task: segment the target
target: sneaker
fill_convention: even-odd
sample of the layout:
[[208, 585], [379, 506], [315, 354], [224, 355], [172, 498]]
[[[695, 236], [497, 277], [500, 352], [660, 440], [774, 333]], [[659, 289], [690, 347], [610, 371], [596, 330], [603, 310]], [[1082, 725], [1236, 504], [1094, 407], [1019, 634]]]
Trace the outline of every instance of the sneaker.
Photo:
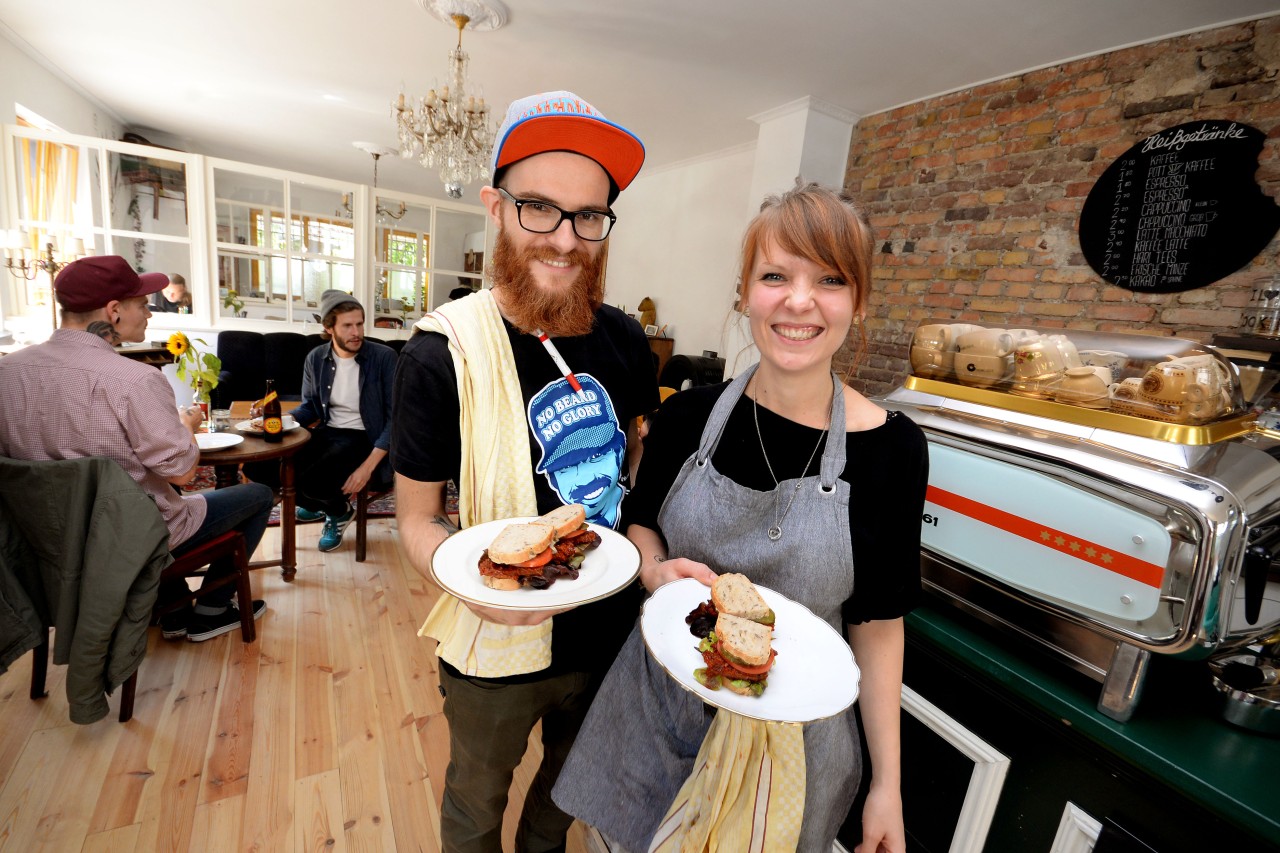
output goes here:
[[164, 614], [157, 619], [162, 631], [162, 637], [167, 640], [180, 639], [187, 636], [188, 624], [193, 614], [193, 607], [189, 604], [186, 606]]
[[354, 509], [349, 504], [347, 510], [342, 516], [334, 516], [326, 515], [323, 531], [319, 539], [318, 547], [321, 552], [331, 552], [340, 546], [344, 531], [354, 518]]
[[[240, 612], [235, 604], [231, 603], [223, 613], [208, 615], [192, 612], [187, 628], [187, 639], [193, 642], [201, 642], [240, 628]], [[266, 610], [265, 600], [255, 599], [253, 603], [253, 619], [258, 620]]]
[[296, 506], [295, 515], [296, 520], [300, 522], [314, 522], [319, 521], [325, 518], [325, 514], [321, 511], [315, 511]]

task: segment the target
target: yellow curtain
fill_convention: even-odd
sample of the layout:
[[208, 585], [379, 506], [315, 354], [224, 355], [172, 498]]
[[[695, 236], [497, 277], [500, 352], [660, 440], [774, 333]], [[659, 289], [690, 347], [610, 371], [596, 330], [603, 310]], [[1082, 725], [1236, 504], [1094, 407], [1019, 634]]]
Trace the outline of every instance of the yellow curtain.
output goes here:
[[[39, 140], [21, 139], [22, 161], [25, 165], [24, 173], [26, 177], [24, 199], [28, 219], [64, 225], [65, 236], [69, 236], [74, 214], [78, 180], [78, 147]], [[45, 229], [37, 227], [28, 231], [29, 247], [38, 253], [47, 241]]]

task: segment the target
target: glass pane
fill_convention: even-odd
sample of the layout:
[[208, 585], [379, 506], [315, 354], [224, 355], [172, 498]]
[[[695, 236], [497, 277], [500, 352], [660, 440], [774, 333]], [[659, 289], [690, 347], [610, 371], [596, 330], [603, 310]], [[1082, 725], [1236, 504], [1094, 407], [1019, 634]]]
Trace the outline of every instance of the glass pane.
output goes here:
[[284, 202], [284, 184], [282, 180], [240, 173], [224, 169], [214, 169], [215, 210], [217, 222], [217, 237], [220, 242], [248, 246], [265, 247], [269, 222], [283, 218]]
[[433, 268], [463, 272], [482, 272], [484, 257], [485, 217], [481, 214], [473, 214], [447, 210], [437, 211], [434, 256], [430, 264]]
[[[99, 149], [85, 149], [82, 153], [79, 171], [80, 178], [76, 201], [76, 220], [78, 228], [82, 225], [96, 229], [103, 228], [105, 221], [103, 216], [101, 172], [105, 154]], [[88, 244], [87, 235], [84, 236]]]
[[297, 181], [290, 181], [290, 197], [291, 211], [294, 219], [291, 231], [292, 251], [326, 255], [354, 260], [354, 235], [349, 212], [342, 192]]
[[311, 315], [317, 312], [321, 294], [326, 290], [337, 289], [353, 293], [355, 276], [353, 264], [314, 259], [301, 262], [302, 299], [303, 305], [294, 302], [296, 310], [295, 321], [312, 321], [316, 319]]
[[437, 273], [432, 277], [433, 283], [430, 289], [430, 300], [429, 305], [431, 309], [454, 299], [467, 295], [480, 286], [480, 279], [467, 276], [459, 276], [447, 273]]
[[[170, 276], [171, 280], [177, 274], [184, 283], [192, 280], [191, 274], [192, 262], [190, 245], [185, 242], [179, 243], [154, 240], [140, 240], [135, 242], [144, 244], [143, 268], [138, 271], [147, 272], [161, 272]], [[189, 288], [180, 288], [172, 284], [171, 294], [175, 297], [181, 292], [185, 292], [187, 305], [177, 311], [179, 313], [192, 313], [206, 296], [194, 292]]]
[[143, 156], [110, 152], [108, 158], [112, 195], [111, 204], [112, 227], [116, 229], [188, 237], [187, 184], [185, 164], [152, 156]]
[[379, 286], [375, 286], [374, 326], [384, 328], [406, 328], [415, 320], [421, 316], [421, 292], [419, 284], [421, 273], [407, 270], [379, 269]]
[[[284, 304], [275, 293], [284, 294], [284, 269], [282, 259], [218, 251], [218, 275], [219, 295], [222, 303], [219, 307], [220, 316], [241, 316], [257, 319], [284, 320]], [[233, 305], [226, 305], [228, 292], [234, 294]]]
[[[423, 268], [427, 265], [430, 237], [431, 208], [406, 204], [406, 212], [400, 219], [396, 220], [384, 215], [378, 219], [375, 225], [375, 260], [379, 262]], [[392, 207], [395, 212], [399, 210], [399, 202], [379, 196], [379, 205]]]

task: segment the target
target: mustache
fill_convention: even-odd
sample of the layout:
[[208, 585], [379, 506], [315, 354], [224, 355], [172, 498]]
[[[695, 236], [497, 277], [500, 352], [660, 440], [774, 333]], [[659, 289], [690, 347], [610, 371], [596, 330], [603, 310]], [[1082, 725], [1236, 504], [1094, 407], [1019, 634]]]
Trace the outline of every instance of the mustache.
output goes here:
[[596, 491], [603, 489], [607, 491], [613, 484], [613, 480], [607, 477], [599, 476], [594, 478], [589, 482], [571, 490], [570, 497], [575, 503]]

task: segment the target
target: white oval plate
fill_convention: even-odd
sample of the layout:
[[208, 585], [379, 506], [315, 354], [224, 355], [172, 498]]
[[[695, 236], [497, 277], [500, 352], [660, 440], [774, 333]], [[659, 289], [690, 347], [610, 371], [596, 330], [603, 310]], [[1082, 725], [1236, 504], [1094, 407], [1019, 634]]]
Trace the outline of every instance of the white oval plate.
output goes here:
[[533, 516], [480, 523], [451, 535], [437, 549], [432, 559], [431, 572], [438, 585], [457, 598], [479, 605], [511, 610], [530, 610], [553, 609], [579, 605], [605, 598], [622, 590], [639, 574], [640, 558], [638, 550], [625, 536], [607, 527], [591, 524], [589, 528], [601, 536], [601, 544], [586, 553], [578, 579], [557, 579], [549, 588], [541, 590], [524, 587], [514, 590], [495, 590], [484, 585], [478, 570], [480, 556], [502, 529], [510, 524], [533, 520]]
[[684, 618], [702, 602], [710, 601], [710, 588], [693, 578], [685, 578], [662, 585], [644, 604], [640, 622], [643, 638], [651, 655], [684, 688], [698, 695], [707, 703], [753, 719], [779, 722], [806, 723], [834, 716], [852, 705], [858, 696], [860, 673], [847, 640], [804, 606], [766, 587], [755, 585], [775, 613], [776, 619], [772, 645], [778, 654], [762, 696], [743, 696], [722, 688], [712, 692], [694, 678], [693, 671], [705, 665], [702, 655], [697, 649], [699, 639], [692, 634]]
[[[262, 435], [262, 429], [254, 425], [252, 420], [246, 420], [237, 423], [235, 426], [237, 430], [255, 435]], [[299, 426], [299, 423], [291, 415], [285, 415], [282, 417], [283, 427], [283, 431], [289, 431]]]
[[210, 451], [224, 449], [244, 442], [244, 436], [223, 432], [217, 433], [208, 433], [200, 432], [195, 434], [196, 442], [200, 449]]

